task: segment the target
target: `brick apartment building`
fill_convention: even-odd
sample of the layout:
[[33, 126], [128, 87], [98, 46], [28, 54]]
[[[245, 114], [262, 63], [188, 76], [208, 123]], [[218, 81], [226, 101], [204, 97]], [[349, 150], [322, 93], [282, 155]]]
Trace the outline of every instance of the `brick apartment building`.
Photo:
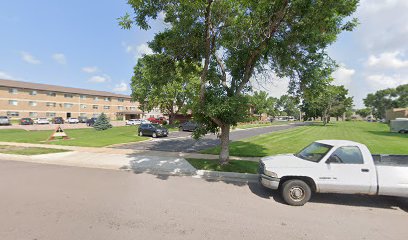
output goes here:
[[82, 116], [88, 118], [100, 115], [103, 111], [110, 119], [123, 119], [157, 117], [161, 114], [157, 109], [153, 112], [145, 114], [138, 108], [139, 104], [136, 102], [132, 102], [130, 96], [108, 92], [58, 86], [54, 85], [42, 84], [10, 80], [0, 80], [0, 116], [8, 116], [15, 119], [26, 117], [35, 118], [44, 117], [48, 118], [57, 117], [61, 117], [65, 118]]

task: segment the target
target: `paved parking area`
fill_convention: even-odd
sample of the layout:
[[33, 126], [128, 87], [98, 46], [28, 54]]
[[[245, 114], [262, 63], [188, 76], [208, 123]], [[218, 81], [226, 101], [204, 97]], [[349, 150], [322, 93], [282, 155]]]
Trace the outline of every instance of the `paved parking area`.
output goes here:
[[[191, 137], [191, 133], [187, 132], [171, 132], [167, 138], [160, 138], [149, 141], [119, 145], [113, 146], [113, 148], [125, 149], [144, 150], [167, 151], [174, 152], [196, 152], [204, 149], [213, 147], [219, 145], [220, 141], [215, 134], [210, 134], [206, 136], [199, 140], [196, 140]], [[282, 130], [293, 128], [304, 124], [299, 123], [297, 124], [283, 125], [249, 129], [232, 131], [230, 135], [230, 140], [235, 141], [250, 137]]]

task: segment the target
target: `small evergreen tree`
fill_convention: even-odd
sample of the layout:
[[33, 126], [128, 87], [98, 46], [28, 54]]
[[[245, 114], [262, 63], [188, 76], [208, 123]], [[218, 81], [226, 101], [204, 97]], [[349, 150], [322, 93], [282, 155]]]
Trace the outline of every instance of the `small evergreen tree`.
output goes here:
[[93, 127], [97, 130], [99, 131], [104, 130], [111, 128], [112, 128], [112, 126], [109, 122], [109, 120], [105, 114], [103, 112], [97, 119], [94, 124]]

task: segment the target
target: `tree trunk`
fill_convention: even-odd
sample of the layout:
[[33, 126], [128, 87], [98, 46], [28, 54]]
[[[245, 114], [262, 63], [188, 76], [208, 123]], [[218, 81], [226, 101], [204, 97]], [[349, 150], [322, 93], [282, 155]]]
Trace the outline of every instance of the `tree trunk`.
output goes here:
[[219, 158], [221, 166], [222, 165], [227, 164], [229, 160], [229, 141], [230, 129], [230, 125], [228, 124], [223, 124], [221, 127], [221, 134], [220, 138], [221, 142], [221, 149]]

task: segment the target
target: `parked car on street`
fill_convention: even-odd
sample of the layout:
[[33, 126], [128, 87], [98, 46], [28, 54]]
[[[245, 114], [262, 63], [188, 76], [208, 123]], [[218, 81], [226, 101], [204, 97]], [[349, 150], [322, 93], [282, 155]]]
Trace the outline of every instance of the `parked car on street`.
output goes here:
[[34, 123], [37, 124], [50, 124], [49, 120], [46, 118], [36, 118], [38, 119], [34, 120]]
[[162, 117], [154, 118], [155, 117], [151, 117], [147, 119], [148, 121], [152, 123], [163, 124], [164, 121], [166, 121], [166, 118]]
[[72, 124], [78, 124], [79, 122], [80, 121], [76, 118], [68, 118], [67, 121], [67, 123]]
[[408, 155], [372, 155], [366, 146], [360, 143], [342, 140], [320, 140], [311, 144], [296, 154], [285, 154], [266, 157], [261, 159], [259, 168], [261, 184], [266, 187], [275, 190], [279, 189], [285, 202], [290, 205], [299, 206], [303, 205], [308, 202], [313, 193], [333, 193], [354, 194], [383, 195], [403, 197], [408, 197]]
[[165, 136], [164, 137], [168, 136], [168, 129], [167, 129], [160, 125], [151, 123], [152, 124], [141, 124], [138, 130], [138, 134], [139, 136], [143, 136], [146, 135], [151, 136], [154, 138], [161, 136]]
[[33, 125], [34, 123], [34, 121], [30, 118], [21, 118], [20, 121], [20, 125]]
[[93, 126], [97, 119], [98, 118], [94, 117], [89, 119], [88, 119], [86, 123], [87, 126]]
[[86, 123], [88, 119], [87, 117], [83, 117], [82, 116], [78, 117], [79, 124], [80, 123]]
[[52, 123], [55, 124], [64, 124], [64, 119], [61, 117], [55, 117], [52, 119]]
[[11, 125], [11, 123], [10, 119], [6, 116], [0, 116], [0, 125]]
[[126, 121], [126, 125], [140, 125], [142, 122], [142, 120], [140, 119], [130, 119]]
[[190, 121], [186, 121], [188, 122], [183, 122], [185, 123], [180, 124], [179, 129], [181, 131], [195, 131], [197, 129], [198, 125], [197, 123]]

